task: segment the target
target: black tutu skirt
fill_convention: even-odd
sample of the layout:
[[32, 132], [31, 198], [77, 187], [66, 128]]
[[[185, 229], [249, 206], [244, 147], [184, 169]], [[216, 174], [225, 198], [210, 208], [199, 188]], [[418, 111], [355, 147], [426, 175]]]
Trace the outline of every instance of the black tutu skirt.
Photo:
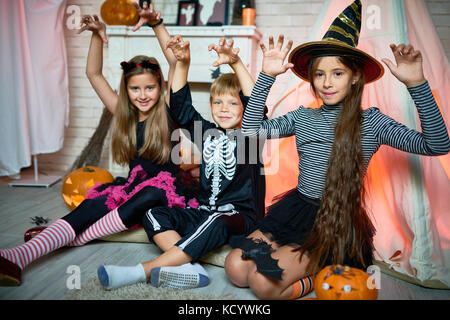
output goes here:
[[316, 214], [319, 208], [320, 203], [320, 199], [312, 199], [305, 196], [296, 189], [293, 189], [277, 197], [278, 201], [269, 207], [267, 215], [258, 224], [258, 229], [262, 232], [267, 235], [269, 239], [281, 246], [288, 245], [302, 245], [307, 239], [314, 223]]
[[[303, 195], [295, 188], [276, 197], [277, 202], [269, 207], [267, 215], [257, 223], [254, 230], [258, 229], [266, 235], [271, 241], [276, 243], [281, 246], [288, 245], [298, 247], [302, 245], [307, 239], [311, 230], [320, 204], [319, 200], [309, 198]], [[250, 239], [243, 235], [231, 237], [230, 242], [231, 248], [239, 248], [243, 250], [242, 259], [251, 259], [256, 263], [258, 272], [277, 280], [282, 280], [282, 270], [271, 256], [273, 251], [272, 246], [261, 239]]]
[[[314, 223], [316, 215], [320, 205], [320, 200], [310, 198], [302, 194], [295, 188], [276, 197], [278, 201], [270, 206], [266, 215], [256, 226], [255, 230], [258, 229], [267, 236], [269, 240], [281, 246], [289, 245], [295, 248], [301, 247], [305, 243], [308, 238]], [[281, 279], [281, 274], [282, 270], [276, 264], [275, 260], [271, 259], [270, 254], [273, 250], [270, 244], [265, 243], [262, 239], [249, 239], [244, 236], [239, 236], [230, 241], [231, 247], [243, 249], [243, 259], [249, 258], [254, 260], [257, 265], [259, 272], [275, 279]], [[343, 264], [362, 269], [365, 269], [361, 264], [346, 256]], [[373, 255], [371, 249], [367, 248], [364, 258], [366, 266], [372, 265]], [[325, 265], [332, 265], [332, 249], [325, 263]]]

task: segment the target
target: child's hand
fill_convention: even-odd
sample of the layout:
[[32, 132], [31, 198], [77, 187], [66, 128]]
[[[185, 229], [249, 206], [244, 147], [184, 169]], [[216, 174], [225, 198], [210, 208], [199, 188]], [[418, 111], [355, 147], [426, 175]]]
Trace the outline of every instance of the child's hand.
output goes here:
[[104, 43], [108, 43], [108, 40], [106, 34], [106, 25], [102, 22], [99, 19], [97, 15], [93, 15], [92, 17], [89, 15], [84, 15], [81, 19], [80, 25], [81, 27], [78, 31], [78, 35], [86, 30], [92, 31], [94, 34], [98, 34], [101, 38]]
[[172, 51], [177, 61], [187, 63], [191, 62], [190, 61], [190, 42], [188, 41], [185, 42], [180, 35], [177, 35], [173, 37], [167, 42], [166, 48], [170, 48]]
[[151, 4], [148, 7], [148, 3], [149, 2], [145, 1], [143, 3], [143, 7], [141, 8], [138, 3], [134, 2], [133, 3], [137, 10], [140, 17], [140, 18], [137, 24], [133, 27], [132, 31], [136, 31], [140, 29], [143, 25], [148, 23], [151, 25], [155, 24], [160, 21], [161, 17], [161, 12], [159, 11], [155, 11], [154, 8], [153, 4]]
[[423, 62], [422, 56], [420, 51], [414, 50], [413, 46], [401, 44], [397, 47], [395, 44], [391, 44], [390, 46], [393, 53], [397, 66], [390, 60], [385, 58], [381, 60], [387, 65], [393, 75], [400, 81], [404, 83], [407, 87], [411, 87], [419, 85], [425, 82], [426, 80], [423, 73], [422, 60]]
[[273, 77], [274, 77], [285, 72], [294, 65], [290, 63], [284, 64], [285, 59], [292, 47], [293, 42], [291, 39], [283, 50], [284, 35], [279, 35], [277, 45], [275, 48], [274, 43], [273, 36], [269, 36], [269, 49], [267, 49], [263, 43], [260, 44], [263, 54], [263, 61], [262, 72]]
[[239, 53], [239, 48], [233, 48], [234, 40], [229, 40], [227, 44], [226, 38], [221, 38], [218, 45], [216, 44], [211, 44], [207, 47], [209, 51], [214, 50], [218, 55], [218, 59], [213, 64], [214, 67], [216, 67], [223, 64], [227, 64], [232, 65], [240, 60], [238, 53]]

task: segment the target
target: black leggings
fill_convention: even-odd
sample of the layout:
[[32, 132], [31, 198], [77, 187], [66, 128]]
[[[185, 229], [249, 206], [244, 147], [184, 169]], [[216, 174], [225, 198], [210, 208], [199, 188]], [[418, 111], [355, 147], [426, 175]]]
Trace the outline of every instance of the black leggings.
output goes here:
[[[118, 213], [124, 225], [129, 228], [141, 222], [144, 215], [150, 209], [159, 206], [167, 207], [168, 203], [166, 196], [165, 191], [156, 187], [146, 186], [124, 203], [118, 208]], [[104, 216], [110, 211], [105, 204], [107, 196], [103, 196], [95, 199], [86, 199], [75, 209], [67, 215], [62, 218], [70, 224], [74, 230], [77, 236]]]

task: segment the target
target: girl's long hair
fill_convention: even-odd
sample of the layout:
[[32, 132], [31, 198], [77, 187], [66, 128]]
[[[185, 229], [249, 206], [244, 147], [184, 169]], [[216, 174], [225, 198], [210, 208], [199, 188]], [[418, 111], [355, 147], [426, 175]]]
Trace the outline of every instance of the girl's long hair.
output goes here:
[[[365, 191], [363, 179], [364, 175], [361, 139], [362, 114], [361, 103], [364, 84], [364, 78], [361, 65], [357, 60], [346, 57], [337, 58], [354, 73], [360, 71], [361, 77], [352, 87], [348, 95], [345, 99], [335, 129], [335, 138], [330, 156], [322, 199], [310, 234], [304, 245], [295, 250], [302, 252], [301, 256], [308, 250], [310, 254], [307, 271], [315, 273], [324, 267], [327, 259], [331, 258], [332, 264], [343, 264], [347, 254], [351, 259], [366, 267], [365, 253], [374, 251], [372, 241], [375, 229], [364, 207], [364, 199]], [[316, 92], [311, 76], [314, 75], [320, 58], [310, 61], [309, 72], [312, 89]]]
[[[171, 150], [169, 120], [167, 114], [164, 95], [165, 89], [164, 81], [161, 69], [155, 70], [148, 68], [136, 67], [123, 72], [120, 84], [119, 100], [114, 117], [112, 136], [112, 152], [114, 161], [122, 165], [127, 165], [131, 159], [137, 156], [151, 160], [157, 164], [163, 164], [169, 161]], [[150, 109], [149, 114], [145, 122], [144, 145], [137, 151], [136, 127], [139, 120], [139, 113], [137, 108], [130, 102], [127, 89], [127, 84], [130, 77], [145, 73], [149, 73], [156, 77], [159, 83], [160, 89], [159, 101]], [[140, 64], [145, 61], [152, 61], [159, 65], [156, 59], [149, 57], [140, 55], [131, 59], [128, 63], [133, 63]]]

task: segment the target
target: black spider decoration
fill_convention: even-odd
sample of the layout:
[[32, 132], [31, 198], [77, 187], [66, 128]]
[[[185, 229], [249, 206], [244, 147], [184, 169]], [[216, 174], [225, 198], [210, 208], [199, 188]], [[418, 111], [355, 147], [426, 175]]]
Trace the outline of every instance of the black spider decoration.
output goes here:
[[338, 266], [334, 265], [330, 267], [331, 270], [326, 273], [324, 277], [324, 280], [328, 278], [329, 276], [334, 275], [339, 275], [345, 278], [346, 279], [350, 279], [345, 275], [351, 276], [355, 276], [355, 274], [351, 271], [350, 267], [346, 266], [336, 265]]
[[50, 219], [37, 216], [33, 216], [35, 217], [30, 217], [31, 221], [38, 226], [44, 225], [48, 223], [50, 220]]
[[215, 69], [209, 69], [212, 71], [211, 76], [213, 80], [217, 79], [222, 73], [221, 74], [220, 66]]

